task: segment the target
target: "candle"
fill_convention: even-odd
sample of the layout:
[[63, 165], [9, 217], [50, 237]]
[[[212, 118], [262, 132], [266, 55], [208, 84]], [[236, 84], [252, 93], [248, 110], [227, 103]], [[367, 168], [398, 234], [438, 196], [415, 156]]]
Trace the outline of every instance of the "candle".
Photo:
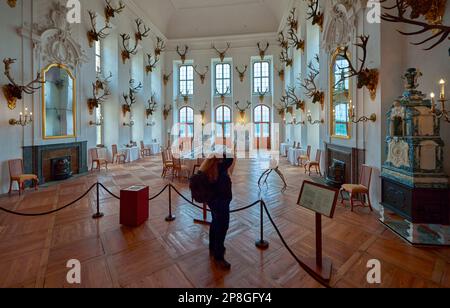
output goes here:
[[441, 87], [440, 99], [444, 100], [445, 98], [445, 80], [443, 79], [441, 79], [439, 83]]
[[432, 112], [435, 112], [436, 108], [435, 99], [435, 93], [432, 92], [430, 95], [432, 104]]

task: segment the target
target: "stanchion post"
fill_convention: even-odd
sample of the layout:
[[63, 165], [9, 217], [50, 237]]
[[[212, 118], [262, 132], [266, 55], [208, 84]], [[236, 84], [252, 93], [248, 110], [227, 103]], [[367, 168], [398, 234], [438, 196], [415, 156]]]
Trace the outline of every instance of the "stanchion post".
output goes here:
[[96, 206], [97, 210], [95, 214], [93, 215], [93, 219], [98, 219], [104, 217], [104, 214], [100, 212], [100, 186], [99, 182], [97, 182], [96, 187]]
[[176, 218], [172, 213], [172, 187], [170, 183], [169, 185], [169, 216], [167, 216], [165, 220], [168, 222], [172, 222], [172, 221], [176, 220]]
[[261, 222], [260, 229], [260, 240], [255, 243], [256, 247], [262, 250], [267, 250], [269, 247], [269, 242], [264, 240], [264, 204], [262, 200], [260, 202], [260, 224]]

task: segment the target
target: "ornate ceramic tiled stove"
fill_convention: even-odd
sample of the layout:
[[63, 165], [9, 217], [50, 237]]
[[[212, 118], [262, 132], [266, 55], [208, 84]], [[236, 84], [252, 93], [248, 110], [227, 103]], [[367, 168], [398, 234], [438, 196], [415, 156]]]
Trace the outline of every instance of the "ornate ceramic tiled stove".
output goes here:
[[450, 245], [450, 226], [449, 181], [443, 170], [444, 148], [444, 143], [440, 136], [440, 122], [431, 111], [431, 101], [425, 99], [425, 95], [418, 91], [418, 79], [423, 75], [415, 69], [409, 69], [404, 77], [406, 88], [405, 93], [393, 105], [387, 116], [388, 120], [388, 129], [386, 141], [387, 158], [382, 171], [382, 222], [413, 244]]

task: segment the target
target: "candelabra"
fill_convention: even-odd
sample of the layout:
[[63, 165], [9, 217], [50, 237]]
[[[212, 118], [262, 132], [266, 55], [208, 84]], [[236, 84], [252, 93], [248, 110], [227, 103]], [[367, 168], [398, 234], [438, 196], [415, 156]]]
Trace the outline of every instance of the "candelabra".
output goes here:
[[286, 125], [290, 125], [295, 126], [300, 125], [304, 126], [302, 125], [306, 125], [305, 121], [297, 121], [296, 117], [294, 117], [291, 122], [286, 122]]
[[349, 112], [349, 117], [351, 122], [355, 124], [362, 123], [366, 123], [370, 121], [371, 122], [375, 123], [377, 120], [377, 115], [374, 113], [369, 116], [363, 116], [358, 119], [356, 117], [356, 107], [354, 106], [352, 106]]
[[99, 121], [98, 118], [96, 121], [92, 121], [92, 119], [89, 123], [90, 126], [102, 126], [104, 122], [104, 118], [102, 117], [101, 116]]
[[28, 113], [28, 108], [25, 108], [25, 114], [24, 114], [21, 112], [20, 111], [19, 118], [20, 119], [11, 119], [9, 120], [9, 124], [13, 126], [20, 126], [24, 127], [32, 123], [33, 121], [33, 115], [32, 113]]
[[308, 111], [307, 116], [308, 123], [311, 125], [317, 125], [324, 124], [324, 120], [322, 119], [313, 121], [312, 116], [312, 115], [311, 111]]
[[436, 107], [436, 100], [435, 95], [436, 94], [432, 93], [430, 95], [432, 102], [431, 112], [436, 115], [437, 119], [442, 119], [447, 122], [450, 123], [450, 111], [447, 111], [445, 105], [446, 102], [449, 101], [445, 96], [445, 80], [441, 79], [439, 83], [441, 87], [441, 90], [440, 97], [437, 102], [440, 102], [441, 108], [439, 111]]
[[145, 125], [148, 127], [153, 127], [157, 124], [156, 123], [155, 121], [152, 121], [148, 123]]
[[132, 127], [136, 124], [135, 123], [132, 119], [129, 123], [125, 123], [124, 121], [123, 126], [128, 127]]

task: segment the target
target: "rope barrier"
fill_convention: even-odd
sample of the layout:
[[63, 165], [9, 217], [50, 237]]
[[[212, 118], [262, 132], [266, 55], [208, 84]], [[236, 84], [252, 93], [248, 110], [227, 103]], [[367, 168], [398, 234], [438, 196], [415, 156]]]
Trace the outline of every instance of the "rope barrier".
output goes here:
[[108, 193], [113, 197], [118, 200], [120, 200], [120, 197], [119, 197], [113, 193], [102, 184], [100, 183], [98, 184]]
[[157, 198], [164, 192], [165, 192], [165, 190], [172, 184], [169, 184], [167, 185], [156, 195], [150, 198], [149, 197], [149, 201], [152, 201]]

